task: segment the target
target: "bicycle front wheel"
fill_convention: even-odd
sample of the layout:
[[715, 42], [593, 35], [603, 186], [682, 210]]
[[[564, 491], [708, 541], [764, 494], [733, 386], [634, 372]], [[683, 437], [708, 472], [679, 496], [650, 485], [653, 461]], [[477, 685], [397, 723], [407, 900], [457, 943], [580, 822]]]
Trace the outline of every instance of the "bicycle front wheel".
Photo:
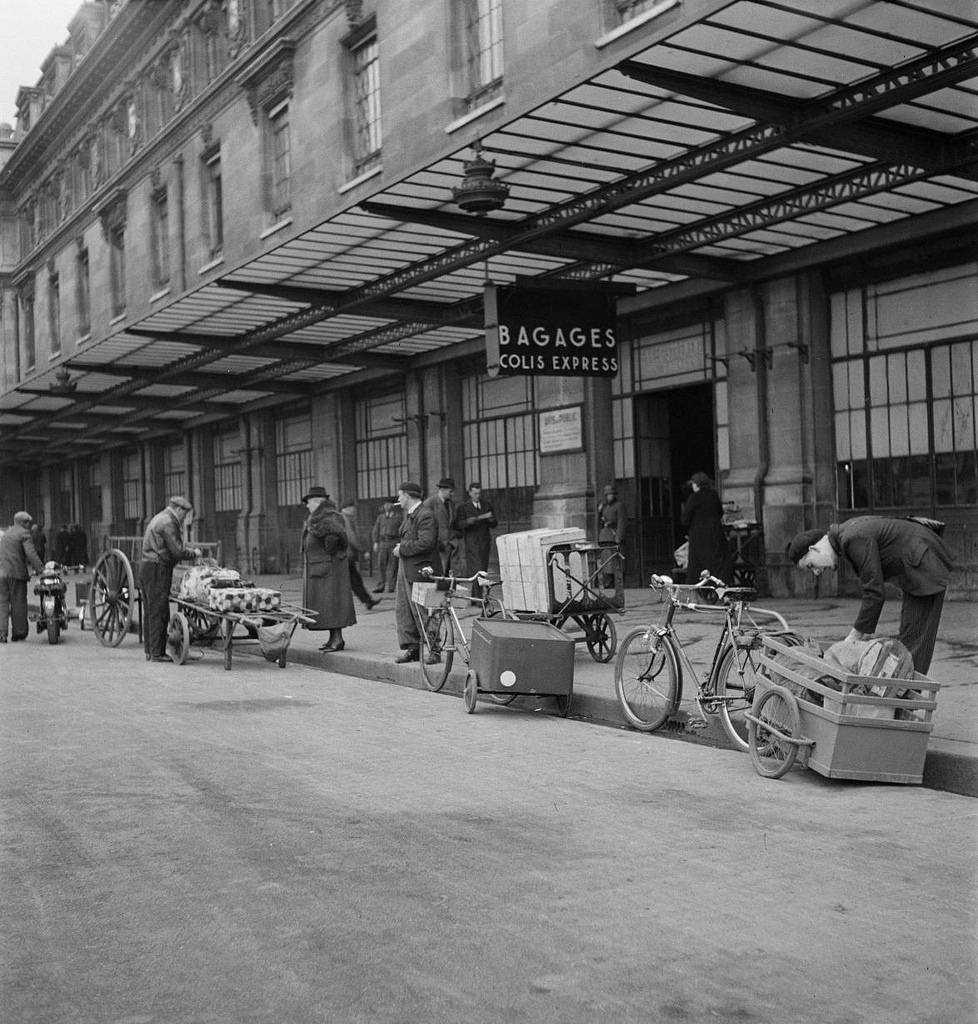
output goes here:
[[450, 673], [454, 657], [454, 627], [450, 614], [443, 608], [437, 608], [430, 613], [420, 632], [420, 657], [422, 673], [427, 687], [436, 692], [442, 689]]
[[620, 646], [615, 664], [615, 688], [625, 719], [637, 730], [651, 732], [660, 727], [678, 706], [682, 684], [679, 660], [672, 640], [649, 629], [637, 629], [628, 634]]
[[725, 733], [735, 748], [746, 752], [748, 748], [748, 724], [745, 715], [753, 703], [757, 678], [760, 674], [760, 649], [748, 646], [739, 646], [729, 643], [720, 655], [711, 685], [712, 695], [716, 696], [716, 702], [711, 704], [708, 694], [701, 702], [704, 712], [718, 714]]

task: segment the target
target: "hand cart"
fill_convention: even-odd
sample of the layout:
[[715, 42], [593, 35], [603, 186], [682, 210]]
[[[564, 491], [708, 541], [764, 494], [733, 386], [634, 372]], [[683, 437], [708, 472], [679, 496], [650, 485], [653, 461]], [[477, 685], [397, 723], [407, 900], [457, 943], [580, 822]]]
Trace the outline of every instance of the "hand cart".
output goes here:
[[918, 784], [922, 781], [925, 756], [940, 684], [917, 672], [911, 680], [851, 675], [805, 649], [765, 637], [760, 660], [766, 675], [758, 676], [754, 704], [747, 714], [749, 753], [759, 775], [780, 779], [797, 762], [828, 778]]
[[546, 621], [558, 629], [567, 631], [576, 644], [585, 643], [592, 659], [599, 663], [607, 663], [614, 657], [617, 647], [617, 632], [611, 614], [621, 614], [624, 604], [623, 575], [623, 558], [617, 545], [612, 543], [573, 542], [550, 546], [546, 563], [548, 608], [544, 609], [515, 611], [518, 618], [531, 621]]
[[225, 670], [230, 670], [232, 662], [232, 647], [244, 643], [256, 644], [266, 660], [277, 663], [280, 668], [286, 667], [288, 648], [298, 624], [312, 624], [315, 620], [315, 612], [296, 606], [280, 605], [278, 609], [255, 611], [218, 611], [197, 602], [174, 596], [172, 600], [177, 607], [170, 617], [167, 635], [166, 652], [174, 663], [181, 665], [187, 661], [191, 644], [201, 647], [215, 647], [222, 652]]

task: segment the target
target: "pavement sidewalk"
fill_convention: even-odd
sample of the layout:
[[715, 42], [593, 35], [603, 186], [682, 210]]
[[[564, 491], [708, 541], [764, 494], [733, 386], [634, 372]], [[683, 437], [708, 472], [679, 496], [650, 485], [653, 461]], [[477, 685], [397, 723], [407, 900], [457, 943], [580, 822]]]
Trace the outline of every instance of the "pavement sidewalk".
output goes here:
[[[942, 685], [925, 763], [924, 786], [978, 797], [978, 603], [945, 602], [940, 635], [929, 675]], [[328, 633], [297, 629], [287, 654], [290, 661], [358, 677], [424, 689], [425, 685], [418, 664], [397, 665], [393, 662], [398, 653], [394, 623], [394, 594], [383, 593], [381, 604], [369, 611], [356, 601], [358, 623], [344, 631], [345, 651], [325, 655], [318, 650]], [[615, 695], [613, 663], [595, 663], [582, 642], [576, 649], [573, 702], [569, 717], [627, 729]], [[850, 628], [859, 602], [854, 599], [825, 598], [816, 600], [760, 598], [756, 605], [780, 612], [794, 631], [827, 643], [843, 638]], [[634, 627], [660, 621], [664, 608], [653, 591], [631, 588], [625, 592], [625, 610], [613, 620], [620, 640]], [[708, 668], [718, 628], [699, 617], [678, 625], [694, 666]], [[649, 738], [652, 743], [668, 737], [718, 746], [729, 745], [718, 724], [703, 731], [687, 731], [683, 713]], [[281, 590], [284, 601], [301, 604], [301, 575], [255, 577], [255, 584]], [[878, 630], [880, 636], [897, 636], [900, 600], [889, 600], [885, 606]], [[443, 692], [460, 696], [466, 669], [458, 657]], [[467, 633], [474, 613], [459, 613]], [[684, 690], [683, 710], [692, 694], [688, 682]], [[540, 699], [541, 710], [549, 710], [546, 700]]]

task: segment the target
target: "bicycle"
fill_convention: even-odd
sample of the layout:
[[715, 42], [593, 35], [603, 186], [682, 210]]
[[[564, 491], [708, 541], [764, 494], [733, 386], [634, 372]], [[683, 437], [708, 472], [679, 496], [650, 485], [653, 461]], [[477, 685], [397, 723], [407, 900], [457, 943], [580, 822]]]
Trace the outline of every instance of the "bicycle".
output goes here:
[[[481, 609], [479, 617], [488, 618], [499, 615], [509, 618], [517, 618], [505, 608], [501, 599], [492, 594], [492, 589], [501, 585], [501, 580], [493, 580], [482, 570], [470, 577], [438, 576], [430, 569], [422, 570], [425, 581], [436, 584], [438, 588], [434, 593], [440, 595], [437, 605], [430, 607], [414, 598], [414, 602], [419, 620], [420, 648], [420, 662], [426, 686], [435, 693], [441, 690], [450, 675], [456, 652], [468, 666], [470, 658], [470, 646], [464, 632], [453, 601], [462, 600]], [[512, 694], [486, 694], [499, 704], [509, 704], [516, 696]], [[423, 593], [427, 599], [430, 591], [426, 589]]]
[[[615, 687], [625, 718], [635, 728], [649, 733], [659, 728], [678, 710], [682, 698], [684, 667], [697, 679], [697, 675], [673, 622], [678, 610], [723, 613], [723, 623], [708, 675], [697, 683], [695, 701], [701, 718], [689, 720], [687, 728], [705, 728], [711, 717], [718, 717], [728, 738], [738, 750], [748, 751], [746, 715], [753, 702], [756, 679], [761, 671], [760, 656], [764, 633], [755, 615], [772, 618], [780, 629], [767, 635], [779, 636], [784, 643], [801, 643], [778, 612], [749, 606], [755, 593], [751, 588], [731, 587], [705, 572], [697, 584], [676, 584], [666, 575], [652, 575], [649, 588], [668, 593], [668, 606], [661, 626], [651, 625], [631, 631], [621, 645], [615, 664]], [[696, 597], [704, 597], [704, 603], [696, 603]]]

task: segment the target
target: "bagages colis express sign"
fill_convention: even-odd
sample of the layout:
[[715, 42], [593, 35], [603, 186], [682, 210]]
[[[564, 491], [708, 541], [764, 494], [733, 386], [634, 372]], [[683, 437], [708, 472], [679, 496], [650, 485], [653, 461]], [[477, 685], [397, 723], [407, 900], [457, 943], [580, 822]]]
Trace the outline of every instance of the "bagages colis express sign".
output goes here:
[[581, 289], [495, 286], [487, 284], [485, 291], [487, 370], [489, 376], [528, 375], [615, 377], [619, 371], [614, 296]]

